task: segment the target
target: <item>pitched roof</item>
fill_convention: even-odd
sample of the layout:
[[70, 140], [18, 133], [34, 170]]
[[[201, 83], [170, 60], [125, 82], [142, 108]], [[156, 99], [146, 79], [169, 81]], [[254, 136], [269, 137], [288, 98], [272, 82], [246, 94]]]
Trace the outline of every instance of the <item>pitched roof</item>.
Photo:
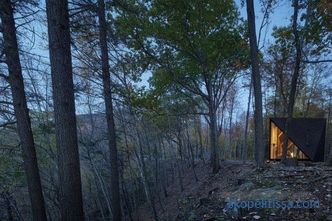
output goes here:
[[[322, 118], [292, 118], [289, 124], [288, 133], [289, 137], [293, 142], [305, 155], [309, 157], [310, 160], [315, 161], [323, 161], [324, 159], [325, 132], [326, 123], [326, 119]], [[286, 118], [271, 118], [271, 121], [275, 123], [279, 129], [283, 131], [285, 130]]]

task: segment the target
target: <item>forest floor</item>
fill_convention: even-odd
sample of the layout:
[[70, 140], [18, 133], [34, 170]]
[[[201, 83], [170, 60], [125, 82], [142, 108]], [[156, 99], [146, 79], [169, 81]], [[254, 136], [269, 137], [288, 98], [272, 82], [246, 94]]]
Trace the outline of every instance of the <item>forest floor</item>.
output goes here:
[[[271, 162], [266, 164], [263, 169], [256, 168], [252, 162], [232, 161], [223, 161], [220, 172], [216, 174], [211, 174], [209, 166], [202, 163], [197, 164], [195, 168], [197, 173], [198, 181], [195, 180], [192, 170], [188, 169], [184, 179], [184, 189], [182, 192], [177, 183], [170, 185], [167, 189], [168, 193], [168, 197], [161, 199], [157, 206], [158, 214], [161, 221], [197, 221], [230, 220], [283, 220], [287, 221], [296, 220], [332, 220], [332, 167], [328, 167], [321, 163], [299, 163], [299, 166], [293, 167], [287, 167], [279, 163]], [[148, 215], [151, 211], [148, 206], [143, 206], [136, 216], [137, 220], [145, 221], [154, 220]], [[260, 200], [268, 200], [275, 203], [263, 208], [253, 208], [253, 203]], [[292, 208], [291, 202], [294, 202], [293, 207], [300, 206], [308, 208]], [[238, 204], [231, 204], [228, 202], [238, 202]]]

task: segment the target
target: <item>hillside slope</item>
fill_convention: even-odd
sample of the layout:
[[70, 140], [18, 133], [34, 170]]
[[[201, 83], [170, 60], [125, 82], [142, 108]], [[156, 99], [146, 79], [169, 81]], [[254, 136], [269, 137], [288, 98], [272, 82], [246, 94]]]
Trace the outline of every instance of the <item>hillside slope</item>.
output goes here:
[[[256, 169], [253, 163], [249, 162], [244, 163], [240, 161], [223, 161], [221, 171], [217, 174], [211, 174], [208, 166], [203, 164], [197, 164], [196, 169], [199, 181], [195, 181], [194, 177], [190, 169], [184, 178], [185, 184], [185, 189], [182, 193], [176, 183], [168, 188], [169, 196], [160, 200], [158, 207], [160, 220], [194, 221], [231, 220], [332, 220], [332, 168], [324, 166], [323, 164], [303, 164], [296, 167], [286, 167], [278, 163], [268, 163], [264, 169]], [[153, 220], [149, 215], [148, 207], [144, 206], [137, 214], [137, 220]], [[264, 208], [247, 208], [252, 207], [249, 201], [255, 202], [259, 200], [265, 200], [276, 203], [270, 204]], [[242, 202], [242, 204], [226, 204], [229, 202]], [[310, 208], [292, 208], [301, 206]], [[285, 204], [276, 204], [277, 201]]]

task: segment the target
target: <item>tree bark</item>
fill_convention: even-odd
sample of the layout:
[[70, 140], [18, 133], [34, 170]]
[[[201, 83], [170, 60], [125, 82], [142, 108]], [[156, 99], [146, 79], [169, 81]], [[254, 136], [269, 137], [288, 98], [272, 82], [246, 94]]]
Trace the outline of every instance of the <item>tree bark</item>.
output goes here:
[[[218, 146], [217, 137], [217, 130], [216, 113], [215, 109], [213, 105], [214, 104], [210, 104], [209, 107], [209, 121], [210, 133], [211, 151], [211, 162], [213, 171], [211, 172], [216, 173], [219, 171], [220, 168], [219, 155], [217, 144]], [[210, 102], [210, 103], [213, 103], [212, 98]]]
[[247, 0], [247, 5], [248, 27], [249, 31], [250, 49], [250, 54], [252, 66], [252, 75], [254, 92], [255, 104], [254, 116], [255, 128], [255, 158], [256, 162], [259, 167], [263, 166], [264, 162], [265, 150], [263, 138], [263, 126], [262, 103], [261, 79], [259, 67], [258, 50], [256, 33], [255, 22], [255, 18], [254, 5], [253, 0]]
[[53, 93], [54, 111], [55, 122], [56, 142], [58, 153], [59, 174], [60, 192], [60, 203], [61, 219], [65, 221], [79, 221], [84, 220], [81, 180], [79, 153], [78, 147], [76, 121], [73, 82], [70, 37], [68, 5], [67, 0], [46, 0], [46, 7], [48, 27], [49, 46], [51, 67]]
[[247, 160], [248, 154], [248, 129], [249, 121], [250, 107], [252, 92], [252, 80], [250, 81], [249, 92], [248, 101], [246, 117], [245, 126], [244, 143], [242, 155], [242, 160], [245, 161]]
[[231, 159], [233, 158], [233, 144], [232, 129], [233, 119], [234, 105], [235, 99], [235, 94], [230, 95], [234, 97], [231, 97], [230, 105], [229, 116], [229, 137], [228, 137], [229, 139], [228, 144], [229, 142], [228, 146], [229, 144], [228, 151], [228, 158]]
[[204, 152], [203, 141], [202, 134], [201, 121], [200, 116], [199, 114], [197, 118], [195, 118], [195, 129], [198, 137], [199, 143], [199, 154], [198, 154], [200, 159], [205, 163], [204, 158]]
[[4, 51], [9, 74], [8, 79], [12, 93], [14, 110], [17, 122], [17, 131], [20, 139], [24, 164], [24, 168], [26, 176], [32, 211], [33, 220], [39, 221], [43, 221], [47, 220], [45, 207], [38, 165], [33, 136], [29, 114], [24, 87], [24, 85], [17, 41], [15, 22], [13, 12], [13, 8], [10, 0], [0, 0], [0, 13], [3, 29]]
[[121, 214], [120, 191], [119, 182], [118, 161], [118, 157], [116, 141], [116, 135], [114, 119], [113, 106], [109, 66], [109, 61], [107, 41], [107, 29], [105, 15], [105, 5], [104, 0], [98, 0], [98, 7], [99, 29], [99, 36], [101, 52], [102, 66], [102, 72], [103, 88], [105, 104], [107, 123], [108, 128], [109, 142], [111, 170], [111, 193], [112, 197], [111, 200], [113, 215], [113, 220], [121, 220]]
[[284, 133], [285, 136], [282, 148], [282, 155], [281, 162], [285, 162], [286, 158], [288, 142], [288, 128], [293, 116], [293, 112], [295, 101], [296, 92], [298, 79], [299, 77], [301, 61], [302, 55], [300, 38], [298, 32], [297, 26], [298, 14], [299, 2], [298, 0], [294, 0], [293, 3], [294, 12], [293, 17], [293, 21], [292, 30], [293, 28], [294, 41], [296, 50], [296, 54], [294, 70], [291, 83], [291, 88], [289, 96], [287, 111], [287, 116]]

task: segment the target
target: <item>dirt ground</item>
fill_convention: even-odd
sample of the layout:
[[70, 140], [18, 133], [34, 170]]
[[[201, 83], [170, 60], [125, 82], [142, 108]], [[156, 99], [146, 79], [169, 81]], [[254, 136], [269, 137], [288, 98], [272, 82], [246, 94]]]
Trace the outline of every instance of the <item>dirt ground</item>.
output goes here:
[[[216, 174], [212, 174], [208, 165], [201, 163], [197, 164], [196, 170], [198, 181], [195, 180], [192, 170], [188, 169], [187, 173], [184, 178], [184, 191], [181, 192], [179, 185], [175, 183], [167, 188], [168, 193], [168, 197], [161, 199], [157, 206], [159, 218], [163, 221], [197, 221], [230, 220], [283, 220], [287, 221], [296, 220], [332, 220], [332, 167], [328, 167], [321, 163], [299, 163], [299, 166], [293, 167], [287, 167], [277, 162], [270, 162], [262, 169], [257, 169], [252, 162], [232, 161], [223, 161], [220, 172]], [[150, 216], [148, 207], [144, 206], [138, 213], [137, 220], [153, 220]], [[253, 208], [253, 203], [261, 200], [268, 202], [275, 202], [263, 208]], [[307, 208], [292, 208], [301, 206]]]

